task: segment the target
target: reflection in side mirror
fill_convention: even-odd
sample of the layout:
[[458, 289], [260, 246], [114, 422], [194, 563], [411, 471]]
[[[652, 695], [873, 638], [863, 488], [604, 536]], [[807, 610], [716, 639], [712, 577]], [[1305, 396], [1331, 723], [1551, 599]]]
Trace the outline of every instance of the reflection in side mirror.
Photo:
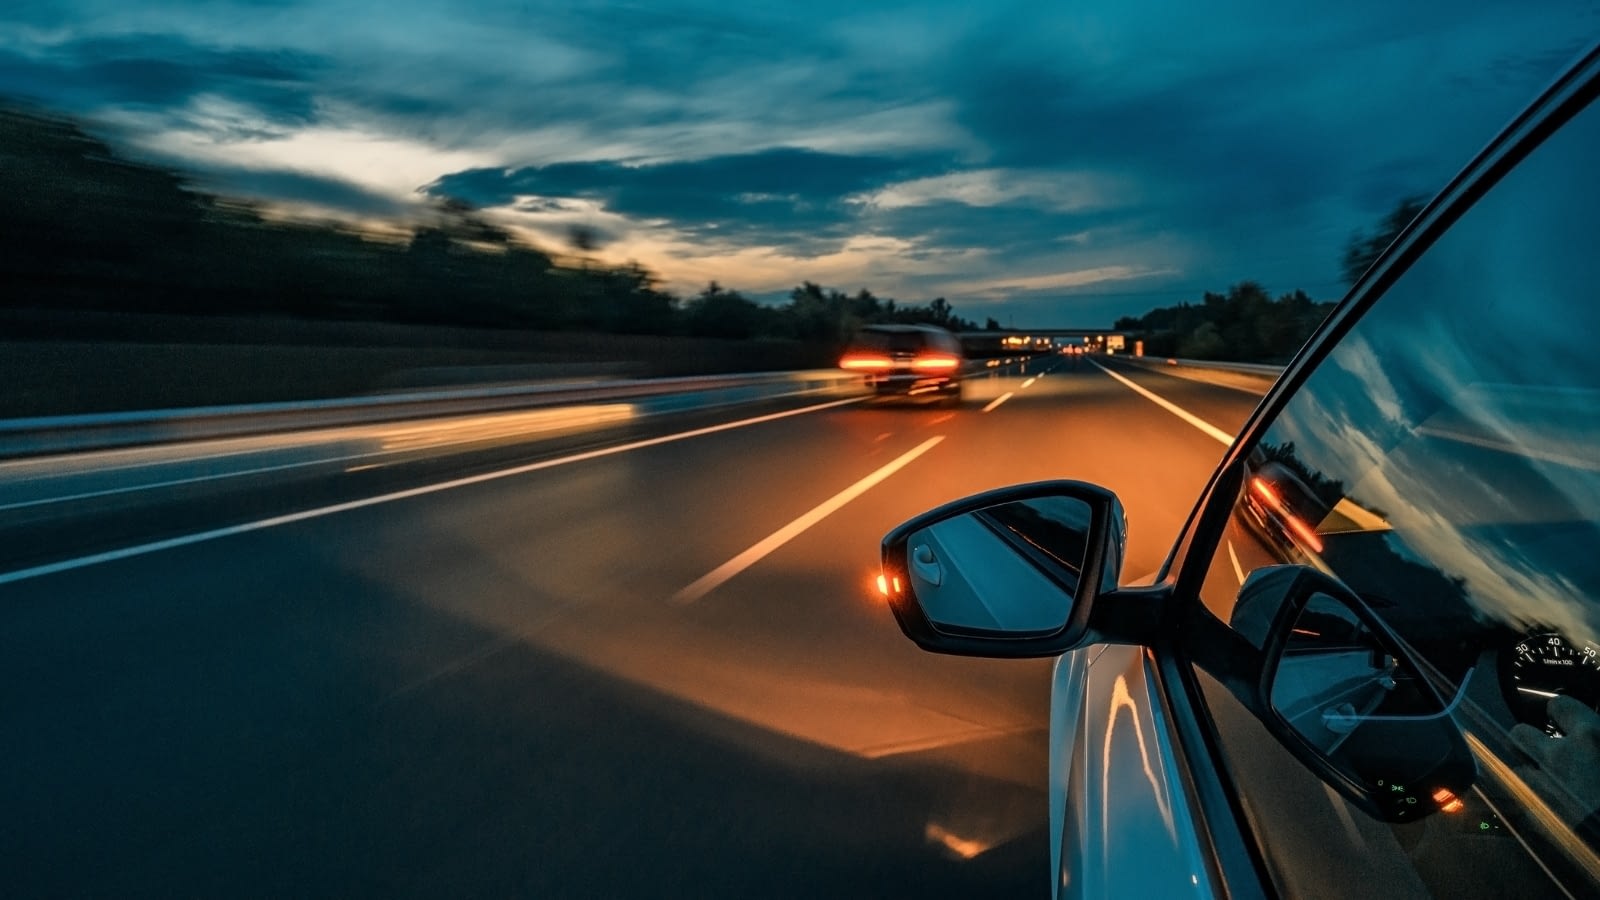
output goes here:
[[943, 630], [1002, 632], [1021, 634], [1054, 632], [1066, 625], [1081, 574], [1092, 510], [1085, 500], [1068, 497], [1043, 497], [1002, 503], [935, 522], [910, 534], [906, 547], [911, 589], [932, 625]]
[[1120, 504], [1104, 489], [1075, 482], [1056, 481], [1023, 485], [976, 495], [936, 509], [899, 526], [883, 539], [883, 586], [903, 631], [925, 649], [971, 655], [1036, 656], [1064, 652], [1088, 634], [1088, 602], [1101, 591], [1115, 590], [1126, 529]]
[[[1241, 589], [1240, 606], [1254, 607], [1254, 621], [1273, 620], [1263, 635], [1264, 665], [1256, 704], [1279, 739], [1332, 786], [1379, 817], [1392, 822], [1412, 821], [1456, 804], [1476, 778], [1476, 766], [1464, 738], [1453, 719], [1454, 703], [1446, 703], [1401, 641], [1356, 596], [1335, 579], [1306, 567], [1284, 566], [1260, 571]], [[1462, 689], [1451, 694], [1458, 703]]]

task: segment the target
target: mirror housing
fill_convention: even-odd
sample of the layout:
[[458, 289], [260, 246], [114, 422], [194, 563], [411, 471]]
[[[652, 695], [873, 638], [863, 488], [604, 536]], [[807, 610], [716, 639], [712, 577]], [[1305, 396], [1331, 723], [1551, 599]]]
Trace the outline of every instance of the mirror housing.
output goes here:
[[991, 657], [1037, 657], [1054, 655], [1103, 639], [1094, 610], [1098, 598], [1117, 589], [1126, 541], [1126, 520], [1122, 505], [1111, 491], [1083, 482], [1054, 480], [1018, 485], [968, 496], [925, 513], [897, 526], [883, 538], [881, 586], [902, 631], [925, 651]]
[[1448, 699], [1440, 693], [1415, 655], [1358, 596], [1335, 577], [1303, 565], [1283, 565], [1256, 569], [1242, 585], [1229, 625], [1260, 651], [1256, 677], [1232, 680], [1230, 686], [1287, 750], [1329, 786], [1376, 818], [1395, 823], [1415, 821], [1458, 803], [1477, 778], [1476, 762], [1452, 715], [1464, 692], [1465, 681]]

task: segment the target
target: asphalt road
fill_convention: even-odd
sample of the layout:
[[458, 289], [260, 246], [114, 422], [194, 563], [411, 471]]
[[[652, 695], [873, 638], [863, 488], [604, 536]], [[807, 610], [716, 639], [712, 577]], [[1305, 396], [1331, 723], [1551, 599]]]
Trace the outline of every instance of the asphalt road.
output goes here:
[[[847, 403], [800, 413], [803, 403], [696, 414], [532, 444], [510, 439], [354, 471], [301, 471], [195, 484], [165, 495], [104, 497], [0, 512], [0, 876], [6, 896], [1046, 897], [1049, 883], [1045, 800], [1048, 661], [977, 661], [923, 654], [904, 639], [870, 588], [880, 535], [907, 516], [967, 493], [1021, 481], [1066, 477], [1102, 483], [1123, 496], [1131, 524], [1127, 577], [1155, 571], [1224, 447], [1216, 438], [1085, 361], [1054, 359], [1020, 375], [977, 379], [960, 410]], [[1241, 390], [1120, 368], [1118, 373], [1227, 433], [1238, 429], [1258, 399]]]

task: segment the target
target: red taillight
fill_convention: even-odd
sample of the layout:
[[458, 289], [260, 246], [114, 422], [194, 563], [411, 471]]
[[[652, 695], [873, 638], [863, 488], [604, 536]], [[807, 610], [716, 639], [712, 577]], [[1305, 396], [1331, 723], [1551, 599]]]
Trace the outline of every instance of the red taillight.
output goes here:
[[917, 357], [912, 362], [913, 369], [923, 371], [954, 371], [960, 364], [960, 360], [952, 356], [930, 354]]
[[1262, 478], [1256, 476], [1251, 479], [1251, 487], [1268, 505], [1277, 510], [1282, 510], [1282, 504], [1275, 490]]
[[1308, 546], [1314, 553], [1322, 553], [1323, 543], [1313, 528], [1289, 510], [1274, 489], [1263, 479], [1255, 475], [1251, 480], [1251, 487], [1271, 508], [1282, 516], [1286, 525], [1304, 545]]
[[839, 366], [844, 369], [881, 371], [893, 368], [893, 363], [888, 357], [870, 354], [852, 353], [843, 356], [839, 362]]
[[1285, 513], [1285, 519], [1288, 526], [1296, 535], [1307, 546], [1315, 553], [1320, 553], [1324, 550], [1322, 541], [1312, 528], [1301, 519], [1291, 514]]

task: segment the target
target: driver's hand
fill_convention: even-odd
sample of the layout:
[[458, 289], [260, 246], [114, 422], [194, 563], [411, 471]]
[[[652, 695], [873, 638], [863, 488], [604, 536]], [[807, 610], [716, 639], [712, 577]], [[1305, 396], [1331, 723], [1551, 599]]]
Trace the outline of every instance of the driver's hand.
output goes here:
[[1550, 699], [1547, 708], [1548, 716], [1564, 736], [1553, 737], [1530, 725], [1517, 723], [1511, 730], [1510, 735], [1514, 743], [1537, 763], [1542, 777], [1537, 779], [1539, 788], [1548, 795], [1551, 790], [1567, 794], [1579, 811], [1577, 818], [1582, 819], [1600, 811], [1600, 715], [1578, 700], [1563, 695]]

